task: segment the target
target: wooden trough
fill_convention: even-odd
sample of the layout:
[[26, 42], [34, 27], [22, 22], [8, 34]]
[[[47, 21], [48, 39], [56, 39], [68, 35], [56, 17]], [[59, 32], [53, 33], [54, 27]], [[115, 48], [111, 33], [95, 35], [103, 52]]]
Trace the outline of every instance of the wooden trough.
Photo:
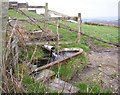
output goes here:
[[[52, 62], [48, 63], [33, 70], [32, 71], [31, 73], [36, 73], [34, 72], [40, 71], [44, 69], [52, 67], [52, 66], [60, 63], [63, 64], [65, 61], [77, 56], [81, 54], [82, 54], [83, 50], [84, 49], [78, 48], [65, 48], [61, 50], [60, 49], [59, 53], [64, 53], [68, 54], [62, 58], [56, 60]], [[67, 52], [68, 53], [66, 53], [66, 52]], [[33, 63], [32, 62], [32, 64], [33, 64]]]

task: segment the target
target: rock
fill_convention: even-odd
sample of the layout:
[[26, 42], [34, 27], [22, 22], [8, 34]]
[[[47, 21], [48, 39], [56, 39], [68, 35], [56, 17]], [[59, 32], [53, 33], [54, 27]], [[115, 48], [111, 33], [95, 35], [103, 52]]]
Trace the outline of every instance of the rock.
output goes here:
[[40, 81], [46, 81], [51, 78], [51, 77], [55, 75], [55, 72], [51, 70], [46, 69], [44, 70], [43, 70], [38, 74], [35, 76], [35, 80]]
[[52, 83], [48, 84], [47, 87], [52, 90], [56, 91], [60, 93], [77, 93], [79, 90], [80, 89], [72, 85], [71, 84], [59, 79], [60, 78], [55, 78]]

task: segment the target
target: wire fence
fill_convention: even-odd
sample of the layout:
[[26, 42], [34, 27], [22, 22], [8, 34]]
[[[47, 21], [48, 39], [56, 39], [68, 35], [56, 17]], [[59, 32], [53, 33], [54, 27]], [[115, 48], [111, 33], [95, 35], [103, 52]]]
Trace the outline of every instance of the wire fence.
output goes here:
[[[39, 54], [41, 47], [37, 45], [31, 46], [27, 46], [26, 43], [30, 41], [33, 42], [29, 39], [34, 39], [34, 33], [30, 32], [26, 32], [20, 25], [21, 23], [16, 17], [16, 20], [9, 19], [8, 23], [7, 24], [7, 32], [5, 56], [5, 61], [3, 73], [3, 79], [5, 80], [3, 83], [3, 88], [1, 88], [3, 93], [20, 93], [22, 92], [27, 93], [32, 92], [36, 93], [41, 92], [45, 93], [50, 92], [46, 87], [48, 87], [52, 88], [50, 85], [51, 84], [51, 80], [55, 79], [61, 79], [60, 73], [61, 71], [62, 64], [60, 61], [54, 68], [53, 63], [51, 66], [50, 64], [49, 70], [43, 77], [42, 81], [38, 82], [40, 81], [35, 81], [38, 79], [39, 80], [40, 74], [42, 75], [42, 71], [37, 69], [36, 66], [40, 61], [39, 61]], [[50, 40], [46, 40], [47, 37], [48, 39], [48, 35], [43, 41], [44, 35], [45, 32], [49, 33], [50, 30], [46, 29], [45, 28], [45, 27], [35, 22], [35, 17], [34, 19], [30, 17], [24, 12], [20, 10], [18, 10], [16, 11], [25, 16], [30, 20], [26, 22], [35, 27], [39, 28], [42, 32], [38, 31], [39, 33], [37, 33], [37, 31], [35, 36], [39, 35], [37, 39], [38, 42], [40, 43], [45, 42], [49, 45]], [[56, 39], [53, 39], [57, 48], [57, 50], [59, 50], [59, 41], [60, 39], [59, 28], [63, 28], [71, 31], [78, 32], [78, 30], [73, 29], [70, 27], [61, 24], [58, 20], [56, 24], [47, 23], [45, 24], [57, 26], [56, 27], [57, 34]], [[72, 85], [68, 86], [69, 87], [68, 89], [66, 85], [70, 85], [65, 82], [62, 84], [61, 85], [61, 80], [56, 80], [53, 86], [54, 86], [54, 88], [58, 88], [58, 85], [63, 88], [59, 88], [59, 93], [64, 93], [68, 91], [70, 93], [74, 93]], [[117, 46], [118, 48], [119, 46], [120, 45], [101, 40], [90, 36], [85, 34], [80, 31], [81, 35], [83, 35], [91, 38], [100, 41]], [[47, 61], [45, 58], [43, 64], [45, 61], [47, 65], [48, 64], [50, 63], [52, 59], [50, 58], [51, 54], [52, 53], [47, 51]], [[51, 75], [51, 74], [54, 69], [55, 68], [57, 68], [57, 70], [56, 74]], [[101, 79], [98, 78], [97, 84], [99, 84]], [[91, 93], [92, 92], [92, 88], [87, 92]], [[103, 71], [97, 70], [99, 71], [98, 75], [100, 78], [99, 74]], [[36, 53], [38, 53], [38, 55], [36, 58]], [[64, 61], [65, 60], [67, 58], [63, 58]], [[112, 77], [110, 76], [106, 74], [108, 77]], [[42, 22], [40, 23], [44, 23], [46, 22]], [[58, 51], [57, 51], [57, 53], [61, 51]], [[41, 57], [43, 57], [43, 55], [40, 56]], [[33, 43], [35, 43], [34, 40]], [[53, 75], [53, 79], [52, 78]]]

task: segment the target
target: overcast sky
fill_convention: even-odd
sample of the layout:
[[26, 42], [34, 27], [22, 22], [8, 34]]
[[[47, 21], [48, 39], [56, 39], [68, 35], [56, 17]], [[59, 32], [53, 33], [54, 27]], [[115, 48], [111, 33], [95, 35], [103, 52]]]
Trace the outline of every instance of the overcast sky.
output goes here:
[[77, 15], [79, 12], [82, 13], [82, 17], [117, 17], [118, 15], [118, 3], [120, 0], [8, 0], [11, 1], [26, 2], [28, 2], [29, 5], [45, 5], [45, 3], [49, 3], [48, 4], [49, 9], [57, 11], [63, 13], [67, 15], [73, 16], [77, 16]]

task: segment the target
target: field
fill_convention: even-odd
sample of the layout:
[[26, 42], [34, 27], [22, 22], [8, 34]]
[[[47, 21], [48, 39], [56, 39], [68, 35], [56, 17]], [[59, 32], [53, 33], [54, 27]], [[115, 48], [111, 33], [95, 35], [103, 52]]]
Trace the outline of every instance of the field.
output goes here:
[[[66, 64], [62, 65], [59, 71], [59, 74], [60, 78], [66, 81], [70, 81], [74, 76], [76, 72], [82, 72], [83, 69], [87, 66], [88, 62], [88, 55], [91, 48], [89, 43], [92, 42], [92, 45], [105, 47], [111, 47], [111, 45], [91, 39], [88, 37], [81, 35], [80, 43], [78, 43], [76, 44], [77, 33], [73, 32], [63, 29], [59, 28], [59, 34], [63, 35], [63, 38], [60, 39], [60, 41], [67, 42], [73, 42], [72, 44], [66, 45], [61, 45], [60, 44], [59, 49], [66, 48], [75, 47], [82, 48], [84, 51], [84, 53], [77, 57], [69, 60], [69, 61], [66, 62]], [[90, 25], [82, 24], [82, 32], [88, 35], [93, 37], [98, 38], [105, 41], [114, 43], [118, 43], [118, 28], [105, 26], [100, 26]], [[20, 26], [29, 33], [32, 31], [40, 30], [39, 28], [32, 25], [26, 22], [27, 23], [20, 23]], [[74, 84], [75, 85], [77, 85], [81, 90], [82, 88], [81, 92], [86, 93], [88, 88], [90, 89], [94, 83], [88, 87], [89, 84], [86, 84], [82, 82], [79, 82]], [[23, 15], [14, 11], [15, 10], [9, 10], [9, 16], [13, 18], [25, 18], [27, 17]], [[41, 50], [41, 47], [38, 46], [34, 55], [34, 58], [41, 58], [45, 55], [44, 51]], [[34, 48], [36, 47], [32, 46], [34, 47], [29, 47], [28, 46], [29, 50], [27, 54], [23, 54], [23, 52], [21, 52], [21, 56], [23, 57], [27, 56], [28, 60], [30, 60], [32, 56], [33, 52], [34, 54]], [[99, 93], [100, 91], [107, 92], [112, 92], [108, 90], [110, 89], [103, 90], [105, 89], [101, 88], [99, 84], [96, 84], [96, 86], [94, 86], [92, 93]], [[72, 23], [64, 21], [60, 21], [61, 24], [67, 25], [74, 29], [78, 29], [78, 25], [76, 23]], [[41, 16], [31, 12], [23, 11], [30, 17], [39, 18], [43, 17]], [[56, 33], [56, 27], [54, 26], [49, 25], [48, 24], [47, 29], [52, 30], [52, 32]], [[24, 76], [25, 80], [23, 80], [25, 85], [28, 85], [30, 80], [32, 79], [26, 78], [26, 75]], [[44, 24], [39, 22], [36, 22], [36, 24], [44, 28]], [[56, 65], [53, 69], [57, 75], [58, 69], [58, 68]], [[39, 89], [41, 89], [48, 90], [43, 86], [44, 87]], [[32, 89], [36, 86], [34, 85], [33, 84], [33, 88], [29, 88]], [[34, 82], [30, 82], [31, 86], [33, 83]], [[38, 87], [38, 84], [36, 83], [37, 86], [35, 87]], [[56, 23], [54, 22], [49, 22], [52, 23]]]

